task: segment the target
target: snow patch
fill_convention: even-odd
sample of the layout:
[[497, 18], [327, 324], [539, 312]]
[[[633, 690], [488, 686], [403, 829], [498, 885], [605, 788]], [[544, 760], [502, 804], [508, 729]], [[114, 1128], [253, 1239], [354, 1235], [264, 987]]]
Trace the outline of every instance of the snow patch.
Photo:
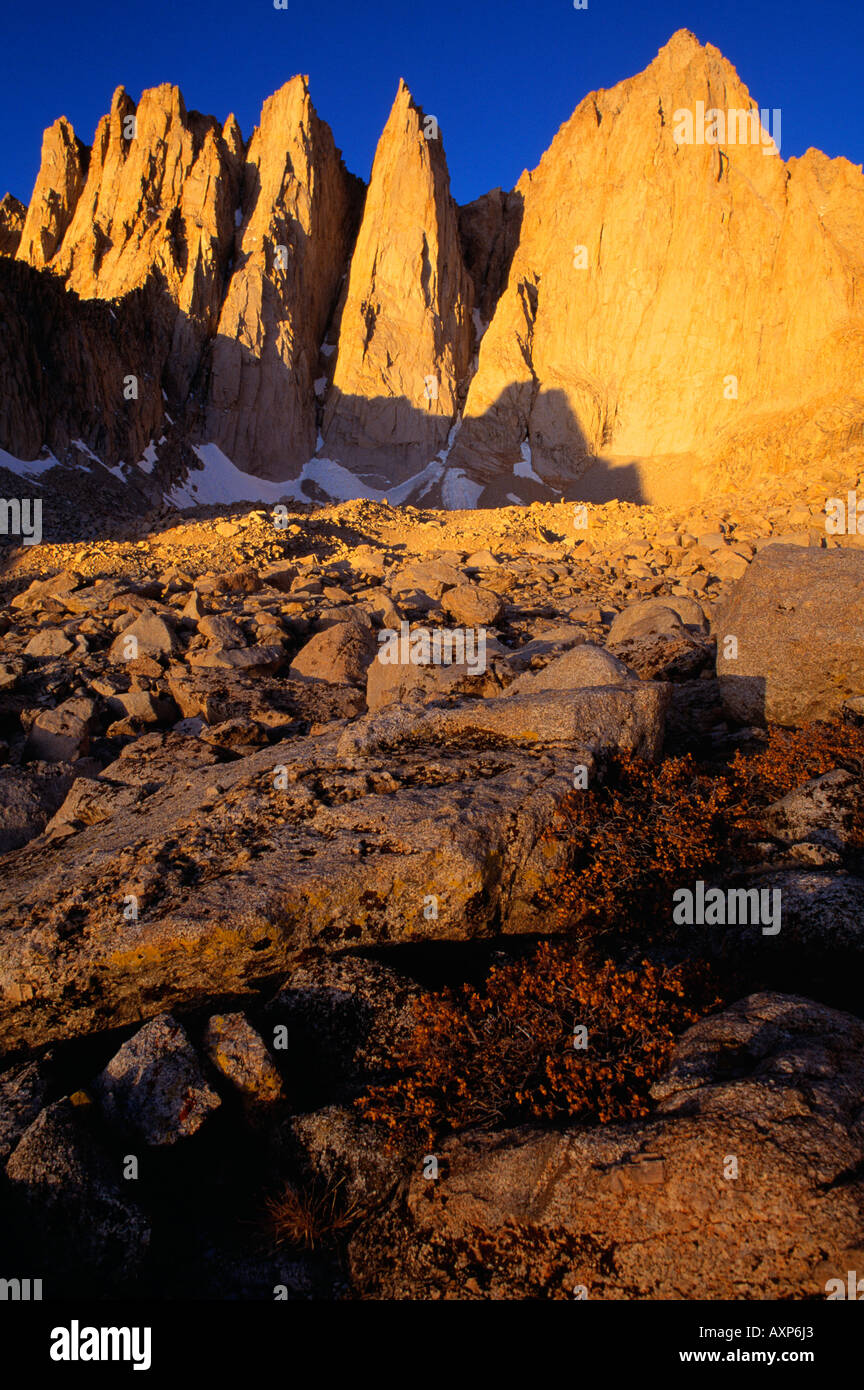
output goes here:
[[71, 444], [92, 461], [104, 467], [104, 461], [99, 458], [83, 441], [79, 439], [71, 440]]
[[468, 478], [461, 468], [451, 468], [446, 471], [441, 487], [442, 506], [448, 510], [471, 510], [475, 508], [480, 495], [483, 491], [483, 484], [477, 483]]
[[443, 463], [446, 463], [462, 425], [461, 411], [456, 418], [448, 433], [447, 441], [445, 446], [436, 457]]
[[151, 440], [144, 450], [141, 459], [137, 462], [137, 467], [146, 473], [151, 474], [157, 461], [157, 453], [156, 444]]
[[515, 463], [513, 469], [514, 476], [530, 479], [542, 484], [543, 480], [537, 475], [532, 466], [532, 457], [530, 445], [526, 439], [521, 446], [521, 460]]
[[289, 490], [288, 495], [299, 501], [310, 501], [309, 495], [303, 490], [303, 483], [307, 481], [315, 483], [335, 501], [346, 501], [358, 498], [373, 500], [379, 500], [385, 495], [367, 487], [352, 473], [336, 461], [320, 456], [316, 456], [305, 464], [298, 478], [288, 485]]
[[407, 500], [418, 486], [423, 483], [431, 476], [433, 482], [440, 472], [441, 465], [435, 461], [419, 473], [401, 484], [381, 490], [368, 486], [337, 461], [317, 456], [305, 464], [300, 476], [287, 487], [286, 495], [300, 501], [308, 501], [309, 497], [301, 486], [307, 481], [314, 482], [336, 502], [360, 499], [375, 501], [388, 501], [396, 506]]
[[229, 504], [242, 501], [261, 501], [274, 503], [291, 495], [290, 490], [295, 484], [283, 481], [275, 482], [242, 472], [214, 443], [194, 446], [194, 451], [203, 465], [203, 470], [190, 472], [185, 482], [177, 485], [166, 494], [166, 500], [178, 508], [206, 504]]
[[47, 458], [28, 461], [22, 461], [0, 448], [0, 467], [6, 468], [11, 472], [28, 479], [35, 479], [51, 468], [57, 466], [59, 462], [53, 454], [49, 453]]
[[416, 495], [416, 500], [419, 502], [430, 493], [435, 485], [440, 479], [443, 471], [443, 467], [438, 467], [437, 471], [431, 475]]

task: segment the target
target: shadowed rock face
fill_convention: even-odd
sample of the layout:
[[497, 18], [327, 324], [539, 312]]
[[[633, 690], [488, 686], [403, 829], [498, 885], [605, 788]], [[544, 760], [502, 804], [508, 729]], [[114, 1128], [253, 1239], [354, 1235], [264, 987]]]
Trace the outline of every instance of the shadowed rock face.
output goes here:
[[506, 286], [511, 263], [519, 238], [523, 206], [522, 194], [516, 192], [508, 193], [497, 188], [459, 209], [459, 230], [464, 260], [474, 285], [475, 308], [480, 317], [480, 329], [484, 329], [492, 319], [498, 300]]
[[[43, 445], [63, 460], [78, 439], [103, 459], [139, 459], [149, 440], [162, 428], [164, 405], [159, 385], [171, 352], [173, 311], [152, 279], [115, 307], [99, 301], [82, 301], [50, 274], [36, 272], [23, 263], [0, 258], [0, 311], [4, 328], [0, 341], [0, 377], [10, 388], [0, 393], [0, 447], [17, 457], [36, 458]], [[124, 381], [134, 376], [138, 396], [133, 402], [124, 400]], [[101, 470], [103, 488], [118, 487], [118, 480]]]
[[[185, 443], [214, 445], [243, 471], [271, 480], [303, 479], [308, 496], [407, 486], [405, 495], [450, 507], [548, 500], [553, 491], [588, 496], [699, 493], [755, 476], [860, 457], [864, 402], [861, 381], [864, 179], [858, 167], [815, 151], [784, 162], [736, 71], [715, 48], [680, 30], [641, 74], [583, 99], [533, 170], [510, 193], [496, 189], [458, 210], [451, 199], [442, 132], [401, 83], [377, 150], [368, 191], [345, 170], [330, 131], [313, 110], [305, 77], [295, 77], [267, 101], [247, 146], [237, 124], [187, 111], [176, 86], [145, 90], [138, 105], [119, 87], [88, 151], [62, 116], [46, 133], [40, 171], [27, 214], [8, 197], [0, 207], [0, 252], [58, 276], [82, 298], [115, 300], [155, 279], [170, 311], [171, 346], [155, 381]], [[9, 452], [30, 459], [49, 438], [48, 420], [38, 446], [26, 428], [9, 434]], [[73, 381], [68, 415], [86, 414], [93, 394], [83, 373]], [[30, 379], [11, 363], [0, 380], [5, 394], [28, 396]], [[164, 417], [147, 437], [158, 452], [172, 431]]]

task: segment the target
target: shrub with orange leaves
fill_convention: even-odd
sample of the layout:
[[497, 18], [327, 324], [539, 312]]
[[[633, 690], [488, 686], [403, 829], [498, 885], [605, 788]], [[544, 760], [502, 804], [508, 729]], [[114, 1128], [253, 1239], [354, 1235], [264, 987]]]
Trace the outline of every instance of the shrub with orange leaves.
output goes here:
[[[771, 727], [757, 752], [737, 752], [729, 765], [697, 766], [691, 755], [669, 758], [656, 767], [624, 754], [610, 760], [602, 784], [569, 794], [545, 835], [563, 845], [565, 856], [540, 897], [556, 928], [577, 928], [583, 940], [631, 936], [636, 929], [642, 944], [669, 932], [672, 896], [676, 888], [746, 864], [753, 854], [750, 840], [759, 833], [758, 815], [768, 804], [814, 777], [839, 766], [864, 777], [864, 731], [840, 724], [815, 724], [799, 730]], [[851, 843], [864, 848], [864, 810], [852, 830]]]
[[817, 722], [799, 729], [769, 728], [765, 746], [754, 753], [737, 752], [730, 765], [729, 776], [738, 800], [745, 808], [745, 815], [785, 795], [808, 780], [837, 768], [842, 768], [864, 780], [864, 729], [838, 723]]
[[732, 790], [725, 780], [701, 773], [690, 755], [669, 759], [656, 767], [625, 754], [610, 761], [602, 785], [569, 793], [546, 836], [564, 842], [567, 857], [546, 886], [540, 899], [556, 927], [579, 926], [593, 939], [637, 921], [648, 927], [662, 915], [666, 919], [673, 889], [693, 879], [718, 859], [726, 835]]
[[[571, 943], [542, 943], [531, 957], [492, 968], [482, 991], [469, 986], [417, 1002], [418, 1025], [404, 1056], [395, 1060], [406, 1070], [398, 1080], [372, 1088], [357, 1102], [367, 1118], [385, 1125], [396, 1136], [431, 1143], [443, 1132], [471, 1126], [580, 1118], [604, 1123], [641, 1117], [649, 1111], [649, 1088], [667, 1060], [677, 1034], [718, 1002], [705, 967], [686, 964], [668, 969], [646, 961], [625, 971], [608, 961], [599, 966], [577, 958]], [[579, 1027], [586, 1029], [586, 1047], [577, 1046]]]
[[[385, 1124], [394, 1136], [432, 1140], [443, 1132], [471, 1125], [573, 1118], [606, 1122], [638, 1118], [648, 1112], [650, 1086], [667, 1060], [677, 1033], [721, 1002], [706, 965], [633, 964], [633, 952], [672, 935], [672, 894], [676, 888], [746, 864], [760, 810], [807, 780], [839, 766], [864, 777], [864, 731], [838, 724], [817, 724], [801, 730], [769, 729], [757, 751], [738, 752], [728, 764], [697, 765], [691, 756], [669, 758], [657, 767], [623, 755], [608, 762], [601, 784], [570, 795], [547, 833], [565, 851], [543, 891], [537, 929], [575, 930], [579, 940], [541, 945], [532, 958], [493, 968], [482, 991], [468, 987], [420, 1001], [416, 1031], [404, 1055], [394, 1060], [403, 1073], [396, 1081], [372, 1088], [357, 1102], [368, 1118]], [[626, 966], [596, 959], [600, 941], [607, 956], [614, 940], [630, 963]], [[864, 849], [864, 809], [853, 827], [851, 844]], [[573, 1047], [573, 1028], [581, 1024], [589, 1031], [586, 1051]]]

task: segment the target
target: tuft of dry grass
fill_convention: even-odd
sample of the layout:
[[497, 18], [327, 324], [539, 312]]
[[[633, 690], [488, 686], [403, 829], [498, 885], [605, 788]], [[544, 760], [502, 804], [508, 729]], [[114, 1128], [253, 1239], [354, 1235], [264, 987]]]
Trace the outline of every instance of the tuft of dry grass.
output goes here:
[[341, 1192], [344, 1178], [334, 1183], [317, 1183], [302, 1187], [286, 1183], [280, 1195], [267, 1199], [266, 1206], [269, 1228], [277, 1246], [310, 1251], [327, 1244], [361, 1219], [363, 1212], [356, 1200], [346, 1203]]

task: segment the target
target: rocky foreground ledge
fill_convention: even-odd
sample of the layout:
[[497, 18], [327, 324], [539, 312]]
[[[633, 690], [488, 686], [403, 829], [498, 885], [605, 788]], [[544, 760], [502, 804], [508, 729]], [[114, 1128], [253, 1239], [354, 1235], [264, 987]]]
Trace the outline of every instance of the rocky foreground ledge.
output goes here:
[[[367, 1084], [391, 1075], [416, 1024], [416, 1001], [527, 951], [539, 937], [586, 945], [549, 897], [567, 852], [561, 817], [580, 787], [602, 785], [610, 760], [630, 757], [659, 769], [682, 754], [718, 767], [763, 739], [763, 726], [830, 721], [854, 739], [864, 708], [864, 557], [854, 537], [829, 536], [817, 498], [674, 512], [617, 504], [445, 514], [361, 502], [281, 519], [255, 508], [179, 522], [140, 541], [22, 548], [8, 554], [0, 663], [0, 1054], [1, 1214], [15, 1254], [48, 1288], [196, 1297], [811, 1298], [864, 1258], [860, 1171], [864, 1153], [861, 1001], [854, 984], [864, 930], [856, 820], [862, 787], [844, 760], [791, 787], [749, 831], [746, 886], [782, 891], [785, 915], [775, 948], [751, 930], [697, 938], [697, 950], [737, 969], [736, 991], [679, 1037], [642, 1119], [613, 1124], [467, 1128], [441, 1135], [431, 1151], [387, 1138], [354, 1102]], [[313, 1208], [340, 1194], [330, 1240], [278, 1242], [261, 1214], [286, 1181]], [[404, 660], [411, 642], [446, 632], [464, 637], [457, 661]], [[655, 947], [638, 925], [621, 962]]]

